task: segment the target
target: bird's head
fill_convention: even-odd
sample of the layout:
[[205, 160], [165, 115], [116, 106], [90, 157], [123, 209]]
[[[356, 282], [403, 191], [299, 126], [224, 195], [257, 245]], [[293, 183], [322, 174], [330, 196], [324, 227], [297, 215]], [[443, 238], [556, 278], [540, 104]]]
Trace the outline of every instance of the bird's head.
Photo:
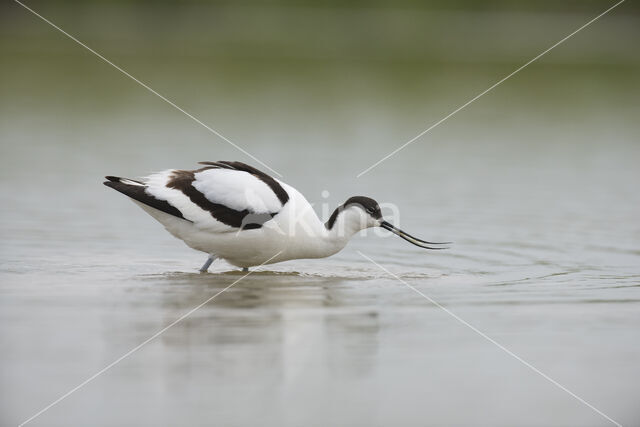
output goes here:
[[449, 244], [451, 242], [429, 242], [416, 238], [394, 226], [383, 218], [379, 204], [373, 199], [363, 196], [355, 196], [349, 198], [344, 204], [340, 206], [334, 211], [326, 225], [329, 230], [333, 230], [336, 226], [339, 234], [349, 237], [353, 234], [364, 229], [374, 227], [381, 227], [397, 235], [407, 241], [417, 246], [428, 249], [436, 250], [445, 248], [437, 245]]

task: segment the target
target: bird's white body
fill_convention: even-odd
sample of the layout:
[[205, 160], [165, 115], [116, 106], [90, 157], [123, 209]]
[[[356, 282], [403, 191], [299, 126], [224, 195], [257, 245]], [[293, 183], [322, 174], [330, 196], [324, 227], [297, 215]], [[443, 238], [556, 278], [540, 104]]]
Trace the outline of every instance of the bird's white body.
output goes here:
[[275, 263], [293, 259], [329, 257], [343, 249], [354, 234], [365, 228], [381, 226], [417, 246], [429, 249], [439, 249], [427, 245], [440, 245], [415, 238], [383, 220], [378, 203], [369, 197], [353, 196], [334, 211], [326, 224], [320, 220], [305, 197], [294, 188], [242, 162], [219, 161], [215, 162], [202, 162], [205, 166], [197, 170], [169, 170], [153, 174], [139, 181], [109, 176], [104, 184], [128, 196], [165, 227], [171, 234], [185, 242], [189, 247], [206, 253], [210, 256], [200, 271], [206, 271], [213, 260], [221, 258], [234, 265], [245, 268], [252, 266]]
[[[211, 166], [194, 171], [168, 170], [150, 175], [139, 181], [113, 177], [106, 184], [128, 195], [143, 209], [158, 221], [174, 236], [184, 241], [189, 247], [209, 254], [211, 258], [221, 258], [238, 267], [247, 267], [303, 258], [319, 258], [331, 256], [344, 248], [353, 234], [366, 227], [378, 225], [378, 221], [365, 215], [362, 210], [352, 206], [343, 208], [328, 227], [317, 216], [311, 205], [301, 193], [291, 186], [239, 162], [210, 162]], [[266, 220], [252, 228], [245, 228], [245, 220], [251, 220], [252, 215]]]
[[342, 228], [343, 233], [338, 225], [329, 230], [320, 220], [305, 197], [294, 188], [281, 182], [291, 199], [272, 220], [265, 223], [261, 228], [249, 230], [220, 230], [219, 224], [211, 223], [208, 218], [201, 224], [194, 224], [138, 202], [135, 202], [157, 220], [174, 236], [182, 240], [191, 248], [213, 255], [239, 267], [247, 267], [304, 258], [321, 258], [331, 256], [345, 247], [350, 237], [361, 228]]

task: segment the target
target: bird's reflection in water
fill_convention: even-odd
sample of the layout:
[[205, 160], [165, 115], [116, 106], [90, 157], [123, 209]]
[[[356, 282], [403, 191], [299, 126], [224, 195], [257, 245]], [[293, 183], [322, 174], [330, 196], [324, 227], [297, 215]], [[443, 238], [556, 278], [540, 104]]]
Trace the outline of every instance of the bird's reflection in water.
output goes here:
[[325, 317], [326, 333], [328, 338], [327, 355], [328, 367], [334, 375], [343, 377], [356, 376], [366, 376], [370, 371], [377, 352], [378, 344], [378, 333], [380, 329], [378, 314], [375, 310], [352, 313], [330, 314]]
[[[259, 388], [276, 385], [296, 387], [301, 381], [318, 383], [329, 377], [351, 378], [365, 376], [372, 368], [377, 352], [379, 326], [377, 308], [371, 304], [370, 296], [348, 279], [333, 277], [310, 277], [295, 273], [256, 272], [244, 278], [223, 292], [159, 337], [171, 362], [166, 374], [176, 382], [205, 377], [212, 381], [235, 382], [247, 381]], [[203, 275], [176, 273], [160, 276], [148, 276], [143, 279], [153, 281], [155, 286], [164, 286], [162, 305], [164, 324], [168, 324], [221, 291], [244, 275], [235, 273]]]

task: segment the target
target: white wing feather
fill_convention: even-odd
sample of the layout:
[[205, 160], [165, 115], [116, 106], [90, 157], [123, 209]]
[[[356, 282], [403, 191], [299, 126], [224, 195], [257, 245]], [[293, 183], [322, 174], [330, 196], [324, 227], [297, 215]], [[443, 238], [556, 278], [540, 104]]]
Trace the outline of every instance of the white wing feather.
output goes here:
[[210, 202], [221, 204], [235, 210], [241, 211], [246, 209], [253, 213], [274, 213], [280, 210], [281, 204], [274, 192], [268, 185], [248, 172], [226, 169], [209, 169], [195, 174], [195, 179], [193, 186], [205, 196]]
[[[242, 211], [246, 209], [253, 213], [277, 213], [282, 206], [279, 200], [269, 186], [259, 179], [247, 172], [228, 169], [208, 169], [194, 175], [195, 179], [192, 185], [211, 202], [223, 205], [235, 210]], [[216, 220], [209, 211], [202, 209], [190, 200], [182, 191], [166, 186], [176, 170], [167, 170], [152, 174], [144, 178], [148, 193], [161, 200], [165, 200], [180, 211], [185, 219], [193, 222], [196, 227], [216, 232], [225, 232], [238, 230]]]

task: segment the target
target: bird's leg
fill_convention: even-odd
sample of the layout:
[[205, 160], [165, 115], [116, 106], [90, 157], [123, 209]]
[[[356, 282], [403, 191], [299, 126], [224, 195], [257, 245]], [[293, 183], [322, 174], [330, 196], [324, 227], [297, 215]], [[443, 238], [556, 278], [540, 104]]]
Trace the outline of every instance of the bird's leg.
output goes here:
[[248, 267], [244, 267], [242, 271], [244, 272], [248, 272], [249, 271]]
[[214, 255], [209, 255], [209, 256], [204, 264], [200, 269], [200, 273], [204, 273], [208, 271], [208, 269], [210, 266], [218, 257]]

